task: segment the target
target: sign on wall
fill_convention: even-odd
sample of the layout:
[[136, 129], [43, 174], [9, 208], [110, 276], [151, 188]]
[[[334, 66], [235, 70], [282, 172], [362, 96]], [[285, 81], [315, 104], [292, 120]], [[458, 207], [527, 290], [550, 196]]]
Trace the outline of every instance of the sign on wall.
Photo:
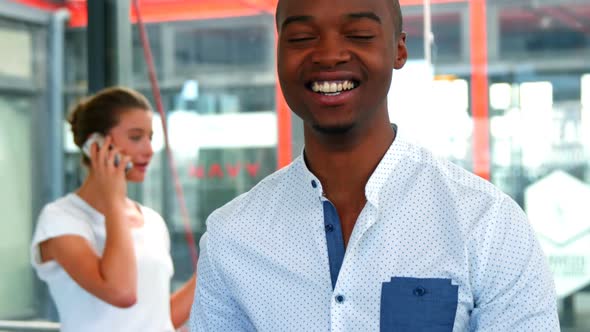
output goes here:
[[590, 186], [562, 171], [555, 171], [546, 177], [531, 185], [525, 192], [525, 199], [526, 211], [531, 222], [538, 235], [542, 247], [547, 257], [555, 279], [557, 295], [561, 298], [568, 296], [590, 284]]

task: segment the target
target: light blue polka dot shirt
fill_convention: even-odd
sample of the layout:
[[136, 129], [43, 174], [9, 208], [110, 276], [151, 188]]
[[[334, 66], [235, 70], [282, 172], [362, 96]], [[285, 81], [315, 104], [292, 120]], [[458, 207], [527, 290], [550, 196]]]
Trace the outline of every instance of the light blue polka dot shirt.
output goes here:
[[197, 286], [190, 322], [191, 331], [537, 331], [559, 331], [555, 294], [551, 275], [534, 233], [523, 212], [512, 200], [489, 183], [448, 162], [436, 158], [423, 149], [398, 139], [392, 145], [368, 181], [366, 188], [367, 203], [359, 216], [346, 249], [343, 244], [339, 219], [334, 207], [322, 194], [322, 184], [307, 168], [301, 156], [292, 164], [268, 177], [251, 190], [214, 212], [207, 221], [207, 233], [202, 237]]

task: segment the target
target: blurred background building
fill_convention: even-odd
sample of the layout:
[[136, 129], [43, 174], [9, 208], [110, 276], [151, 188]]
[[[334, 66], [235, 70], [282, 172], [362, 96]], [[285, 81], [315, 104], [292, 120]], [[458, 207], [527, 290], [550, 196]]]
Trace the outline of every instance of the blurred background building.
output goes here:
[[[537, 231], [556, 278], [563, 331], [590, 331], [590, 239], [590, 1], [582, 0], [430, 0], [401, 0], [411, 62], [395, 75], [390, 93], [392, 122], [398, 123], [401, 137], [419, 143], [498, 185], [524, 208]], [[185, 195], [195, 238], [202, 236], [207, 215], [299, 155], [303, 146], [301, 121], [290, 113], [281, 95], [276, 76], [274, 10], [277, 0], [141, 0], [141, 8], [155, 60], [173, 150]], [[110, 75], [152, 97], [135, 15], [126, 1], [119, 1], [115, 9], [127, 8], [121, 17], [93, 24], [103, 28], [103, 34], [90, 33], [87, 1], [69, 0], [0, 0], [0, 212], [0, 330], [52, 330], [41, 322], [57, 320], [56, 312], [43, 284], [36, 277], [29, 263], [29, 245], [37, 214], [46, 203], [76, 188], [84, 177], [79, 151], [73, 144], [65, 118], [70, 106], [86, 94], [102, 68], [89, 64], [106, 38], [124, 44], [126, 39], [108, 34], [122, 31], [117, 25], [132, 22], [127, 43], [119, 51], [118, 71]], [[163, 145], [160, 119], [154, 119], [156, 153], [146, 183], [132, 188], [133, 197], [160, 212], [168, 224], [172, 238], [176, 283], [187, 279], [191, 272], [190, 255]]]

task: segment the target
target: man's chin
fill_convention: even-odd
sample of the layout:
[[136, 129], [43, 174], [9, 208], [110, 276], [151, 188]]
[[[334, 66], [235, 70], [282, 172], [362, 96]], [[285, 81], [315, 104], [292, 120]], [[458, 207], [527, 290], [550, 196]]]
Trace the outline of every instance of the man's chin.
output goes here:
[[327, 135], [343, 135], [348, 133], [354, 128], [354, 124], [346, 124], [330, 125], [314, 124], [313, 129], [322, 134]]

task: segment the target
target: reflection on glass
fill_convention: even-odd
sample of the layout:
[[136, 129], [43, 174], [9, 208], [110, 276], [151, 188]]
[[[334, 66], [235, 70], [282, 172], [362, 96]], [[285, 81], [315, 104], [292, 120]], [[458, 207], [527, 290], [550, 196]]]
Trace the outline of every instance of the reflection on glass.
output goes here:
[[473, 128], [473, 122], [468, 113], [469, 105], [469, 91], [467, 81], [453, 77], [443, 77], [439, 79], [435, 79], [432, 68], [422, 60], [411, 60], [400, 70], [393, 73], [392, 85], [388, 96], [390, 117], [391, 121], [397, 124], [399, 129], [399, 137], [423, 146], [438, 155], [462, 164], [466, 167], [471, 167], [468, 163], [471, 133]]
[[0, 224], [0, 319], [14, 319], [30, 317], [34, 315], [33, 273], [29, 261], [29, 246], [32, 229], [32, 185], [31, 170], [32, 164], [31, 151], [31, 104], [25, 99], [0, 95], [0, 122], [2, 126], [0, 133], [0, 191], [0, 211], [2, 211], [2, 220]]
[[500, 36], [500, 50], [503, 57], [512, 57], [525, 58], [533, 55], [538, 58], [545, 57], [555, 54], [582, 54], [581, 51], [590, 49], [590, 41], [588, 37], [587, 16], [590, 11], [587, 4], [577, 3], [569, 3], [565, 5], [561, 5], [560, 1], [551, 1], [555, 3], [535, 4], [530, 0], [531, 5], [524, 4], [508, 6], [501, 8], [499, 16]]
[[490, 105], [493, 109], [500, 110], [505, 110], [509, 109], [512, 104], [512, 86], [508, 83], [494, 83], [496, 84], [491, 84], [490, 89]]
[[[586, 156], [590, 156], [590, 74], [584, 74], [581, 79], [581, 102], [582, 106], [581, 113], [581, 122], [580, 127], [581, 135], [581, 139], [585, 148], [585, 152]], [[588, 158], [589, 162], [590, 165], [590, 158]]]
[[532, 170], [538, 169], [549, 155], [551, 148], [552, 116], [553, 100], [553, 90], [550, 82], [530, 82], [521, 84], [520, 89], [520, 105], [524, 123], [528, 124], [521, 133], [521, 141], [523, 152], [523, 162], [524, 166]]
[[590, 108], [590, 74], [586, 74], [581, 76], [581, 102], [583, 107], [586, 108]]
[[31, 79], [33, 67], [32, 36], [29, 31], [13, 29], [8, 29], [0, 27], [0, 39], [2, 42], [2, 49], [5, 54], [0, 62], [0, 77], [5, 76], [23, 79]]

